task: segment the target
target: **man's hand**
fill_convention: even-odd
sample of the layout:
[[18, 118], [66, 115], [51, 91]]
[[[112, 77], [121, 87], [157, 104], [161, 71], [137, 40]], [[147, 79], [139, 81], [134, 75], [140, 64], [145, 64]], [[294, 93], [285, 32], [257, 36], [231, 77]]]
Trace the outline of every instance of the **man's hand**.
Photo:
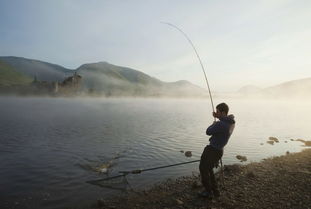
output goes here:
[[213, 117], [216, 118], [217, 114], [216, 116], [216, 112], [212, 112]]

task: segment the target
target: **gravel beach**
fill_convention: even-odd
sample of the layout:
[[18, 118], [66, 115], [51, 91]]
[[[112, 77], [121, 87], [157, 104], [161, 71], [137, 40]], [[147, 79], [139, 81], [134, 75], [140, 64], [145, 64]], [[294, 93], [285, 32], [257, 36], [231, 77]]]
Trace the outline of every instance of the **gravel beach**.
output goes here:
[[[311, 209], [311, 149], [309, 148], [297, 153], [287, 153], [281, 156], [265, 159], [257, 163], [252, 163], [245, 165], [238, 164], [230, 165], [224, 167], [224, 185], [220, 182], [221, 197], [212, 199], [205, 199], [197, 196], [197, 193], [203, 189], [198, 175], [182, 177], [174, 180], [168, 180], [152, 187], [151, 189], [131, 192], [127, 195], [118, 196], [105, 199], [98, 200], [97, 208], [134, 209], [180, 209], [184, 208], [199, 209], [207, 208], [216, 209], [247, 208], [254, 208], [307, 209]], [[221, 178], [218, 172], [217, 177]]]

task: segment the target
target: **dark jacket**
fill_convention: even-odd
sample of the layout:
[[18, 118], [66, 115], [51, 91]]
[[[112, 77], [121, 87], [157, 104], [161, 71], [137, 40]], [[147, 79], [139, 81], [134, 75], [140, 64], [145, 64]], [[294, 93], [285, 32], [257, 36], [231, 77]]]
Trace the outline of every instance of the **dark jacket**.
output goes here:
[[207, 128], [206, 133], [207, 135], [211, 135], [210, 140], [210, 145], [216, 149], [220, 150], [224, 149], [223, 148], [227, 143], [233, 131], [235, 124], [234, 116], [232, 115], [228, 115], [228, 116], [220, 118], [219, 117], [219, 121], [216, 122]]

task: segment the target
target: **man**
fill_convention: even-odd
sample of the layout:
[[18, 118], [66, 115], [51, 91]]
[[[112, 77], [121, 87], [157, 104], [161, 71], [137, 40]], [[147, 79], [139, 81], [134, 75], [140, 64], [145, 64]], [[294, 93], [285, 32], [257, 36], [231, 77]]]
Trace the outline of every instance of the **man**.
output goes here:
[[217, 184], [214, 174], [213, 169], [217, 165], [223, 154], [223, 148], [227, 143], [233, 131], [235, 124], [234, 115], [228, 115], [229, 108], [227, 104], [221, 103], [216, 106], [216, 112], [213, 112], [213, 117], [219, 119], [219, 121], [215, 122], [207, 128], [206, 133], [207, 135], [211, 136], [209, 140], [210, 144], [206, 146], [201, 156], [200, 164], [199, 166], [201, 178], [202, 183], [205, 189], [206, 190], [198, 194], [202, 197], [211, 198], [213, 197], [219, 197], [220, 195]]

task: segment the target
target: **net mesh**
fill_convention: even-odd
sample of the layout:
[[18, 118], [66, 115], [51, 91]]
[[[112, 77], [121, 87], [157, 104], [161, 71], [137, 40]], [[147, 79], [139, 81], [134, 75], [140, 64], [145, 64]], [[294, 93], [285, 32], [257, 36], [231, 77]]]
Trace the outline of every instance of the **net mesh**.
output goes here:
[[126, 178], [126, 175], [118, 175], [120, 176], [109, 177], [102, 179], [90, 181], [86, 182], [97, 186], [104, 187], [114, 189], [126, 189], [129, 184], [129, 183]]

